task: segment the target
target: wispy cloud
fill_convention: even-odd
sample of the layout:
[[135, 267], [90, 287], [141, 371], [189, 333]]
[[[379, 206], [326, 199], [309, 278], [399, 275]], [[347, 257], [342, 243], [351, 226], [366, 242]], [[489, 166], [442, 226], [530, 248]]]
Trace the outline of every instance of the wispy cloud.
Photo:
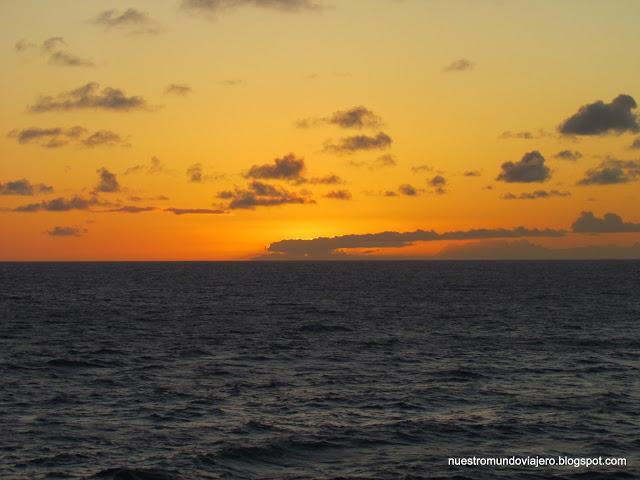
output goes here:
[[118, 112], [127, 112], [137, 110], [148, 110], [149, 106], [147, 102], [143, 97], [137, 96], [127, 96], [122, 90], [114, 88], [108, 87], [101, 89], [99, 83], [91, 82], [71, 91], [63, 92], [53, 96], [42, 96], [32, 105], [27, 109], [33, 113], [41, 113], [59, 111], [67, 111], [88, 109]]

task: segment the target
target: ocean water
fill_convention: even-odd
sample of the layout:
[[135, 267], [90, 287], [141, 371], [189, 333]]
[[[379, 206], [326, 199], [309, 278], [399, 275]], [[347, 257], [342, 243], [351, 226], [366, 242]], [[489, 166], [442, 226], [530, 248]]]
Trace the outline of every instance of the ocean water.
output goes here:
[[[500, 479], [504, 478], [625, 479], [640, 476], [640, 262], [384, 262], [376, 263], [234, 263], [0, 264], [0, 479], [198, 480], [203, 479]], [[551, 468], [449, 467], [448, 457], [477, 456], [521, 456], [626, 457], [627, 467]]]

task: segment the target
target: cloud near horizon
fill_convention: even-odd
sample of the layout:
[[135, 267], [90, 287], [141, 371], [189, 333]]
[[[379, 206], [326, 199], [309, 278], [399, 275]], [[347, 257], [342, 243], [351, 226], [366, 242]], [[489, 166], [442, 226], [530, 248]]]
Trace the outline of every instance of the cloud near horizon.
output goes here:
[[303, 193], [292, 192], [281, 187], [271, 185], [258, 181], [253, 181], [248, 186], [243, 189], [236, 188], [234, 191], [222, 191], [218, 193], [218, 198], [229, 202], [227, 208], [232, 210], [241, 209], [253, 210], [257, 207], [271, 207], [289, 204], [315, 204], [316, 202], [307, 195]]
[[87, 230], [82, 228], [76, 227], [71, 227], [55, 226], [46, 232], [48, 236], [55, 237], [79, 237], [87, 233]]
[[576, 233], [589, 233], [593, 234], [606, 233], [635, 233], [640, 232], [640, 223], [630, 223], [626, 222], [618, 215], [614, 213], [607, 213], [601, 218], [596, 217], [592, 212], [582, 212], [580, 216], [572, 225], [572, 231]]
[[640, 161], [626, 160], [621, 160], [613, 158], [607, 158], [596, 167], [591, 169], [587, 170], [583, 178], [576, 183], [580, 186], [603, 185], [609, 185], [624, 184], [640, 180]]

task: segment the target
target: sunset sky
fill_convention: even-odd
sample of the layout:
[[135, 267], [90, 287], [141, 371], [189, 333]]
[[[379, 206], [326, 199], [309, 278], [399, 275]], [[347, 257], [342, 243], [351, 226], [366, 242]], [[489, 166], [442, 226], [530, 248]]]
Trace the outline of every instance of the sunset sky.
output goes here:
[[640, 126], [638, 118], [640, 59], [635, 51], [639, 38], [640, 1], [632, 0], [237, 0], [0, 0], [0, 92], [0, 260], [242, 260], [256, 258], [339, 258], [345, 256], [391, 258], [433, 258], [473, 251], [489, 257], [575, 255], [640, 256]]

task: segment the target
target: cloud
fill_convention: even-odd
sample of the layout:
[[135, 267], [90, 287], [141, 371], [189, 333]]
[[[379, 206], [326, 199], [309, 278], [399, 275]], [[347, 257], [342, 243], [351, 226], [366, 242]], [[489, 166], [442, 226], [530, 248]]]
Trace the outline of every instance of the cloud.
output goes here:
[[43, 201], [39, 203], [34, 203], [16, 207], [13, 211], [17, 212], [30, 213], [42, 211], [57, 212], [65, 212], [73, 210], [87, 210], [92, 206], [101, 204], [96, 197], [87, 198], [76, 196], [72, 197], [67, 199], [61, 197], [53, 199], [49, 201]]
[[546, 131], [540, 129], [536, 132], [526, 131], [515, 132], [509, 131], [505, 131], [500, 134], [498, 138], [503, 140], [512, 139], [530, 140], [543, 138], [548, 135]]
[[449, 72], [460, 72], [469, 71], [475, 68], [475, 63], [467, 59], [463, 58], [454, 61], [446, 67], [445, 67], [443, 71], [448, 73]]
[[43, 184], [31, 184], [27, 179], [20, 179], [18, 180], [10, 181], [6, 183], [0, 183], [0, 195], [7, 196], [13, 195], [18, 196], [32, 196], [38, 194], [48, 194], [54, 191], [53, 187]]
[[630, 223], [624, 222], [620, 216], [614, 213], [607, 213], [601, 218], [596, 217], [592, 212], [582, 212], [580, 216], [572, 225], [572, 231], [576, 233], [589, 233], [593, 234], [606, 233], [621, 233], [640, 232], [640, 223]]
[[305, 167], [304, 159], [296, 157], [292, 152], [284, 157], [275, 159], [273, 164], [269, 164], [252, 166], [245, 175], [246, 178], [257, 179], [272, 179], [292, 181], [298, 181], [303, 178]]
[[123, 173], [126, 175], [141, 173], [152, 175], [166, 172], [165, 168], [157, 156], [153, 156], [149, 164], [150, 165], [135, 165], [129, 168]]
[[144, 98], [139, 96], [132, 96], [128, 97], [122, 90], [109, 87], [105, 87], [101, 91], [99, 83], [91, 82], [74, 90], [63, 92], [55, 96], [42, 96], [32, 105], [27, 109], [32, 113], [43, 113], [57, 111], [69, 111], [87, 109], [101, 110], [117, 112], [126, 112], [136, 110], [148, 110], [149, 106]]
[[571, 195], [571, 192], [553, 190], [549, 191], [542, 190], [538, 190], [533, 192], [522, 193], [517, 195], [510, 193], [505, 194], [502, 198], [506, 200], [528, 200], [543, 199], [555, 197], [567, 197]]
[[619, 134], [626, 132], [636, 132], [640, 131], [640, 127], [636, 115], [631, 111], [637, 108], [636, 101], [630, 95], [621, 94], [614, 99], [611, 103], [605, 103], [600, 100], [593, 103], [582, 106], [578, 112], [564, 121], [559, 128], [560, 133], [567, 135], [602, 135], [613, 131]]
[[430, 186], [435, 188], [435, 193], [441, 195], [446, 194], [446, 189], [444, 188], [447, 184], [446, 178], [441, 175], [437, 175], [427, 181]]
[[357, 106], [349, 109], [334, 112], [331, 116], [322, 118], [313, 118], [300, 120], [296, 123], [299, 128], [307, 128], [323, 124], [332, 125], [347, 129], [378, 128], [382, 126], [382, 121], [380, 117], [364, 106]]
[[49, 236], [54, 237], [79, 237], [85, 234], [88, 230], [75, 227], [69, 227], [55, 226], [46, 232]]
[[419, 165], [411, 167], [411, 171], [414, 173], [426, 172], [430, 172], [434, 170], [433, 166], [428, 165], [424, 164], [423, 165]]
[[135, 206], [123, 206], [121, 207], [115, 208], [107, 210], [104, 210], [104, 212], [109, 213], [129, 213], [133, 214], [150, 212], [158, 209], [152, 206], [143, 207]]
[[394, 167], [397, 165], [397, 160], [393, 155], [389, 154], [385, 154], [380, 156], [373, 160], [367, 161], [350, 161], [349, 165], [356, 167], [362, 167], [366, 166], [370, 171], [373, 171], [385, 168]]
[[115, 10], [107, 10], [100, 13], [93, 21], [94, 24], [104, 27], [106, 30], [117, 29], [126, 30], [130, 33], [135, 34], [157, 34], [161, 32], [159, 25], [144, 12], [133, 8], [129, 8], [121, 13]]
[[321, 2], [314, 0], [182, 0], [181, 6], [183, 10], [196, 14], [200, 14], [212, 18], [220, 14], [227, 13], [242, 7], [253, 7], [273, 10], [287, 12], [317, 11], [322, 9]]
[[343, 250], [368, 248], [397, 248], [410, 246], [418, 242], [431, 242], [445, 240], [469, 240], [546, 237], [551, 238], [562, 237], [566, 235], [566, 231], [549, 229], [541, 230], [518, 227], [513, 229], [479, 229], [438, 233], [434, 231], [417, 230], [413, 232], [396, 232], [390, 231], [372, 234], [346, 235], [329, 238], [321, 237], [309, 240], [285, 240], [273, 243], [267, 248], [273, 258], [305, 258], [328, 259], [333, 258]]
[[[403, 184], [399, 186], [398, 191], [401, 195], [408, 196], [417, 196], [418, 192], [416, 188], [409, 184]], [[392, 195], [386, 195], [389, 196], [394, 196]]]
[[637, 137], [632, 143], [630, 147], [630, 148], [635, 149], [640, 149], [640, 137]]
[[344, 138], [337, 144], [330, 144], [326, 145], [325, 150], [326, 151], [338, 154], [352, 154], [360, 151], [381, 150], [389, 148], [393, 142], [392, 138], [384, 132], [381, 132], [374, 136], [358, 135]]
[[512, 183], [524, 183], [545, 182], [551, 178], [551, 171], [545, 164], [545, 158], [541, 155], [539, 151], [532, 151], [525, 154], [519, 162], [508, 162], [501, 164], [502, 171], [497, 178], [497, 180]]
[[201, 163], [197, 163], [188, 167], [186, 172], [188, 179], [189, 183], [202, 183], [216, 180], [221, 179], [224, 175], [209, 175], [204, 173], [203, 167]]
[[107, 193], [114, 193], [120, 191], [120, 186], [117, 179], [117, 176], [113, 173], [104, 168], [102, 168], [96, 171], [99, 175], [99, 179], [98, 183], [95, 188], [94, 192]]
[[244, 189], [236, 189], [233, 191], [227, 191], [219, 192], [218, 197], [219, 199], [229, 200], [228, 209], [253, 209], [257, 207], [265, 207], [278, 206], [288, 204], [311, 204], [316, 202], [306, 196], [278, 187], [257, 181], [253, 181]]
[[21, 144], [36, 144], [44, 148], [59, 148], [72, 143], [78, 146], [82, 146], [91, 148], [101, 146], [113, 146], [117, 145], [128, 146], [130, 145], [118, 134], [109, 130], [100, 130], [90, 134], [88, 130], [80, 126], [76, 126], [69, 128], [58, 127], [48, 128], [44, 128], [32, 127], [21, 130], [14, 130], [8, 133], [8, 138], [14, 138]]
[[554, 158], [562, 160], [575, 161], [576, 161], [582, 158], [583, 156], [581, 152], [577, 151], [565, 150], [563, 150], [554, 155]]
[[351, 200], [352, 198], [352, 194], [347, 190], [335, 190], [327, 193], [324, 197], [329, 199], [342, 200]]
[[548, 248], [537, 245], [525, 240], [515, 241], [483, 241], [460, 245], [450, 245], [446, 247], [433, 258], [451, 260], [573, 260], [596, 259], [635, 259], [640, 258], [640, 243], [628, 247], [620, 246], [592, 246], [563, 249]]
[[[91, 61], [80, 57], [62, 49], [66, 44], [62, 37], [50, 37], [42, 42], [40, 49], [41, 54], [47, 56], [49, 64], [58, 66], [73, 67], [92, 67], [96, 65]], [[14, 46], [17, 51], [22, 52], [37, 48], [37, 45], [21, 40]]]
[[165, 90], [165, 93], [175, 95], [181, 96], [185, 96], [189, 94], [193, 91], [189, 85], [183, 84], [169, 84]]
[[609, 185], [629, 183], [640, 179], [640, 161], [628, 161], [608, 158], [595, 168], [588, 170], [583, 178], [577, 182], [577, 185], [583, 186], [596, 185]]
[[218, 209], [194, 209], [172, 208], [168, 208], [163, 211], [167, 212], [172, 213], [179, 216], [188, 215], [215, 215], [228, 213], [226, 211]]
[[330, 174], [322, 177], [313, 177], [300, 183], [305, 183], [321, 185], [336, 185], [345, 183], [342, 178], [334, 174]]
[[478, 177], [482, 176], [482, 172], [481, 171], [473, 170], [469, 170], [462, 173], [462, 176], [467, 177]]

